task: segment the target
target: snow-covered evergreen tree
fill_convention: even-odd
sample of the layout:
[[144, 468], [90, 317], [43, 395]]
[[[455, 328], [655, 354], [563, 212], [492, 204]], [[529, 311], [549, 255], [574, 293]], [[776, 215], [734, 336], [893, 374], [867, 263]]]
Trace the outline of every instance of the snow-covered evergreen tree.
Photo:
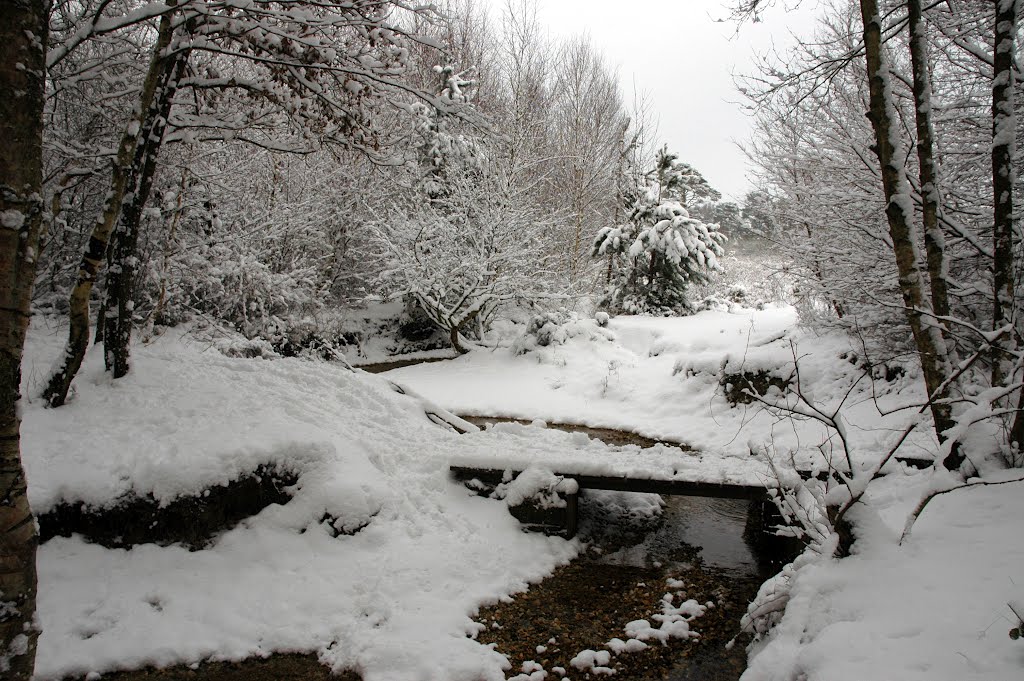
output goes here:
[[717, 259], [724, 254], [722, 244], [725, 239], [717, 224], [707, 224], [691, 216], [683, 204], [687, 198], [720, 196], [693, 167], [680, 161], [664, 147], [657, 155], [654, 169], [648, 175], [647, 186], [638, 188], [624, 224], [601, 229], [595, 239], [593, 252], [595, 256], [619, 254], [624, 262], [611, 283], [603, 303], [613, 310], [635, 313], [671, 314], [690, 313], [694, 309], [686, 296], [690, 285], [704, 282], [709, 274], [720, 269]]

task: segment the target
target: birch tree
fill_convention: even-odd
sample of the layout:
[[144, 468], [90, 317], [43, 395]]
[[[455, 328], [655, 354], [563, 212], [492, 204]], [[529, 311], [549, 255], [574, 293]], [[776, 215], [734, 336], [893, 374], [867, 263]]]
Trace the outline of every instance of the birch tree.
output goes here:
[[[899, 124], [892, 99], [892, 86], [889, 62], [882, 40], [882, 20], [877, 0], [860, 0], [870, 105], [868, 116], [875, 134], [875, 152], [880, 162], [883, 190], [887, 204], [885, 210], [906, 313], [917, 348], [936, 432], [940, 442], [947, 440], [946, 432], [954, 425], [951, 406], [948, 402], [952, 370], [943, 337], [930, 299], [925, 293], [925, 282], [922, 276], [913, 200], [903, 161], [904, 154], [898, 130]], [[951, 470], [958, 469], [963, 460], [955, 441], [943, 462]]]
[[38, 254], [39, 236], [45, 214], [42, 198], [42, 119], [44, 99], [45, 55], [48, 31], [46, 4], [40, 0], [10, 0], [0, 4], [0, 93], [0, 140], [0, 244], [0, 430], [0, 675], [13, 681], [29, 681], [33, 674], [36, 646], [39, 630], [35, 615], [37, 580], [35, 563], [37, 540], [36, 527], [26, 492], [26, 480], [20, 453], [20, 419], [19, 410], [22, 355], [29, 320], [30, 304]]
[[[764, 118], [753, 153], [765, 162], [767, 185], [781, 190], [772, 209], [815, 227], [806, 231], [808, 247], [823, 266], [816, 270], [822, 291], [844, 307], [843, 324], [868, 330], [890, 311], [903, 315], [922, 371], [937, 435], [946, 449], [945, 466], [956, 469], [962, 461], [953, 405], [974, 402], [993, 417], [1005, 419], [1008, 450], [1019, 450], [1024, 424], [1010, 402], [1020, 404], [1021, 357], [1015, 276], [1019, 263], [1019, 233], [1013, 219], [1016, 132], [1013, 117], [1015, 83], [1012, 63], [1019, 3], [941, 3], [927, 6], [915, 0], [887, 4], [866, 0], [857, 4], [859, 22], [850, 20], [842, 5], [831, 10], [823, 24], [829, 32], [797, 49], [798, 58], [762, 75], [750, 89]], [[1001, 397], [994, 408], [961, 389], [969, 383], [993, 386]], [[851, 225], [869, 238], [858, 244], [844, 244], [840, 225]], [[804, 192], [782, 170], [791, 159], [798, 159]], [[866, 101], [872, 145], [865, 145], [858, 125]], [[885, 233], [873, 233], [874, 213], [885, 215]], [[894, 301], [878, 283], [891, 280], [897, 287]], [[797, 131], [791, 124], [793, 111], [808, 115]], [[862, 197], [855, 202], [836, 202], [835, 194]], [[962, 357], [971, 359], [975, 366], [954, 368]], [[787, 145], [784, 137], [792, 132], [801, 142]], [[885, 267], [877, 257], [886, 252], [892, 265]], [[916, 146], [916, 155], [907, 154], [908, 143]], [[750, 1], [744, 8], [755, 9], [762, 3]]]
[[[62, 362], [50, 379], [42, 395], [51, 406], [60, 406], [65, 402], [73, 379], [79, 370], [89, 344], [90, 309], [89, 302], [98, 271], [106, 255], [109, 240], [120, 214], [129, 183], [132, 162], [135, 157], [146, 115], [153, 105], [162, 80], [161, 73], [168, 68], [166, 51], [171, 44], [174, 30], [172, 12], [165, 12], [161, 18], [149, 65], [138, 100], [121, 138], [112, 168], [110, 185], [101, 214], [97, 218], [87, 249], [82, 258], [76, 283], [71, 293], [69, 303], [69, 335]], [[177, 0], [169, 0], [168, 7], [175, 8]]]

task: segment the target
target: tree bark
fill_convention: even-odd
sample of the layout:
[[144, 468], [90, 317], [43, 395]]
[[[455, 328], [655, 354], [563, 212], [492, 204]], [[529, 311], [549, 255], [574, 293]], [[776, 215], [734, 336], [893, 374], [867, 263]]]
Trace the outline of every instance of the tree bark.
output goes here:
[[[923, 228], [932, 305], [935, 316], [946, 317], [951, 312], [948, 297], [948, 265], [945, 255], [945, 240], [939, 221], [940, 201], [941, 197], [937, 163], [935, 156], [934, 128], [931, 109], [932, 96], [927, 49], [927, 34], [920, 0], [907, 0], [917, 140], [917, 151], [922, 202]], [[950, 350], [945, 328], [940, 324], [948, 350]]]
[[137, 268], [137, 246], [142, 215], [152, 187], [159, 153], [178, 80], [188, 57], [187, 50], [164, 59], [154, 100], [145, 117], [142, 132], [128, 176], [127, 186], [131, 189], [122, 207], [121, 213], [108, 250], [108, 260], [105, 301], [101, 311], [105, 366], [115, 379], [125, 376], [130, 368], [130, 346], [133, 318], [134, 287]]
[[[1014, 312], [1015, 298], [1013, 219], [1013, 186], [1015, 181], [1014, 164], [1016, 131], [1014, 105], [1015, 78], [1014, 63], [1014, 45], [1019, 7], [1019, 0], [997, 0], [994, 31], [992, 106], [993, 139], [992, 150], [992, 167], [994, 210], [994, 282], [993, 330], [1016, 321]], [[1002, 384], [1007, 378], [1004, 364], [1009, 358], [1002, 350], [1016, 350], [1018, 335], [1016, 330], [1008, 336], [1006, 343], [995, 346], [992, 361], [992, 385]], [[1024, 391], [1017, 396], [1018, 409], [1010, 429], [1008, 444], [1018, 452], [1024, 451]]]
[[[1015, 285], [1013, 273], [1013, 204], [1015, 119], [1013, 102], [1014, 90], [1014, 57], [1013, 50], [1016, 28], [1017, 0], [996, 0], [994, 35], [994, 62], [992, 88], [992, 177], [994, 208], [993, 330], [1014, 321], [1013, 309], [1015, 294]], [[1007, 342], [996, 345], [992, 361], [992, 385], [1001, 385], [1006, 377], [1006, 364], [1009, 358], [1002, 350], [1012, 350], [1015, 343], [1014, 334], [1006, 334]]]
[[35, 616], [37, 580], [35, 560], [37, 543], [36, 528], [26, 493], [26, 480], [21, 460], [19, 404], [23, 348], [30, 317], [30, 305], [44, 212], [42, 196], [42, 119], [44, 99], [45, 54], [48, 35], [47, 8], [44, 0], [5, 0], [0, 3], [0, 142], [0, 604], [0, 676], [11, 681], [28, 681], [32, 678], [39, 627]]
[[[144, 118], [152, 104], [164, 62], [164, 52], [170, 44], [173, 32], [172, 13], [168, 12], [161, 17], [158, 34], [139, 100], [122, 136], [112, 171], [111, 184], [102, 213], [98, 217], [80, 266], [77, 281], [69, 300], [70, 330], [62, 363], [52, 376], [42, 396], [52, 408], [65, 404], [72, 381], [80, 368], [88, 347], [89, 335], [89, 300], [99, 267], [105, 257], [109, 239], [119, 216], [128, 185], [130, 165], [134, 159]], [[176, 5], [176, 0], [170, 0], [166, 3], [172, 7]]]
[[[886, 215], [899, 277], [899, 284], [907, 316], [922, 367], [927, 391], [932, 400], [931, 409], [936, 433], [940, 442], [946, 442], [945, 431], [954, 425], [951, 406], [948, 402], [951, 369], [945, 344], [928, 299], [924, 294], [911, 194], [903, 159], [892, 94], [888, 60], [883, 48], [881, 20], [877, 0], [860, 0], [869, 92], [870, 110], [868, 114], [875, 134], [875, 150], [880, 162], [883, 188], [886, 201]], [[958, 470], [964, 459], [955, 441], [943, 463], [950, 470]]]

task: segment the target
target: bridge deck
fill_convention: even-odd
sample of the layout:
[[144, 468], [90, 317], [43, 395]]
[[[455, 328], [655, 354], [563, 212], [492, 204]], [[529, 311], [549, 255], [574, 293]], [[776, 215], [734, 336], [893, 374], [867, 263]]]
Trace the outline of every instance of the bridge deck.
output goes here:
[[[668, 479], [586, 474], [559, 471], [555, 469], [554, 474], [574, 479], [581, 489], [595, 489], [691, 496], [758, 500], [766, 500], [768, 496], [765, 485], [736, 482], [713, 482], [704, 480]], [[521, 470], [451, 465], [450, 470], [456, 478], [463, 481], [477, 479], [486, 484], [493, 485], [500, 483], [507, 470], [511, 470], [513, 477], [520, 475]]]

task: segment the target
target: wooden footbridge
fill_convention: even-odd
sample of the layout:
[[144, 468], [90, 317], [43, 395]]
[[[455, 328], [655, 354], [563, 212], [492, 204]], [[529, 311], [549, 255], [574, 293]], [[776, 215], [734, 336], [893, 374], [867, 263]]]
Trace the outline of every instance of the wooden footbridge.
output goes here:
[[[705, 476], [695, 475], [691, 477], [675, 472], [670, 477], [656, 472], [635, 471], [613, 474], [581, 471], [577, 466], [556, 464], [550, 469], [555, 477], [574, 480], [578, 490], [573, 494], [561, 494], [565, 502], [563, 507], [542, 508], [528, 502], [509, 510], [528, 528], [572, 538], [578, 527], [578, 492], [589, 489], [747, 500], [761, 503], [766, 524], [782, 522], [773, 504], [769, 503], [771, 484], [764, 471], [740, 478], [732, 477], [718, 481], [708, 480]], [[486, 490], [520, 476], [525, 468], [513, 466], [503, 467], [456, 464], [449, 465], [452, 476], [462, 482], [479, 481]], [[931, 466], [933, 462], [914, 459], [900, 459], [906, 465], [921, 468]], [[825, 479], [829, 473], [813, 471], [797, 471], [804, 480], [814, 477]]]
[[[745, 482], [713, 482], [701, 480], [598, 474], [586, 474], [575, 472], [560, 472], [556, 469], [551, 472], [557, 477], [575, 480], [578, 492], [559, 495], [564, 498], [565, 506], [545, 509], [529, 503], [509, 509], [528, 528], [561, 535], [570, 538], [575, 535], [578, 525], [578, 497], [581, 490], [590, 489], [748, 500], [765, 503], [769, 498], [768, 488], [763, 483]], [[452, 464], [449, 469], [455, 479], [464, 482], [477, 481], [487, 488], [492, 489], [499, 484], [519, 476], [523, 471], [512, 468], [492, 468]]]

